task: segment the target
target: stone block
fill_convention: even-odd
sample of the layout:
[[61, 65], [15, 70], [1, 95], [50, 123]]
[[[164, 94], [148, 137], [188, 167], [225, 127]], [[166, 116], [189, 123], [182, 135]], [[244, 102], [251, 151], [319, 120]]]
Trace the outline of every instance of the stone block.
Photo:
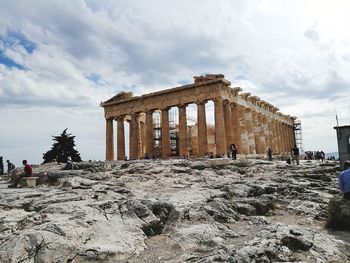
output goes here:
[[342, 197], [335, 197], [330, 200], [328, 206], [328, 222], [327, 226], [333, 229], [340, 230], [349, 230], [350, 232], [350, 200], [343, 199]]

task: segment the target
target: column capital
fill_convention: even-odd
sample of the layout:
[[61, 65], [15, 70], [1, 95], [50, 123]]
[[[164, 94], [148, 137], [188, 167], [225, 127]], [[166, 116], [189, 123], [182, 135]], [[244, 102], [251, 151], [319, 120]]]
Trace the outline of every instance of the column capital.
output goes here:
[[215, 97], [217, 98], [214, 98], [211, 100], [215, 103], [223, 102], [224, 101], [223, 98], [219, 97]]
[[230, 105], [231, 109], [234, 108], [236, 108], [240, 106], [239, 104], [235, 102], [231, 102]]
[[170, 109], [170, 107], [166, 107], [161, 109], [162, 112], [169, 111]]
[[177, 107], [180, 108], [185, 108], [189, 105], [187, 104], [178, 104]]
[[205, 105], [207, 102], [207, 100], [198, 100], [194, 103], [197, 105]]
[[226, 100], [223, 100], [224, 105], [229, 104], [227, 105], [231, 105], [231, 103], [229, 99], [224, 99]]
[[136, 116], [136, 118], [139, 117], [141, 112], [132, 112], [134, 113], [130, 113], [130, 116], [135, 118]]
[[123, 121], [125, 117], [125, 115], [118, 115], [120, 116], [116, 116], [115, 119], [115, 120], [119, 121]]

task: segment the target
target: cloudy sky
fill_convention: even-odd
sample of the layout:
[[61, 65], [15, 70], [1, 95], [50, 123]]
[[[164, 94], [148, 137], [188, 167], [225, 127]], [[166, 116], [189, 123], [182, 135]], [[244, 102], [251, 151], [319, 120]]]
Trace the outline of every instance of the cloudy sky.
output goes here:
[[334, 129], [336, 111], [341, 125], [350, 124], [350, 29], [350, 2], [345, 0], [282, 0], [219, 0], [214, 2], [207, 0], [153, 0], [136, 1], [108, 0], [38, 0], [34, 1], [18, 0], [14, 1], [0, 0], [0, 154], [18, 164], [24, 158], [36, 164], [42, 162], [42, 154], [52, 146], [52, 135], [56, 135], [66, 128], [76, 136], [76, 143], [83, 159], [104, 159], [105, 145], [105, 123], [99, 103], [121, 91], [131, 91], [138, 95], [191, 82], [193, 76], [208, 73], [223, 73], [233, 86], [237, 86], [277, 106], [283, 113], [296, 116], [302, 121], [304, 150], [322, 149], [329, 153], [338, 149]]

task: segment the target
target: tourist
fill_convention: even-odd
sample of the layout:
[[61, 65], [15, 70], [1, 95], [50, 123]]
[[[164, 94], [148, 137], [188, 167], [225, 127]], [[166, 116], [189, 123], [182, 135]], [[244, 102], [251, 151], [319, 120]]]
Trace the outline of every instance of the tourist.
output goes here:
[[233, 161], [234, 160], [238, 159], [236, 158], [237, 154], [237, 148], [235, 144], [231, 144], [230, 146], [230, 150]]
[[4, 168], [3, 163], [3, 158], [4, 157], [0, 156], [0, 175], [3, 175]]
[[292, 155], [292, 159], [293, 165], [296, 160], [296, 164], [299, 165], [299, 149], [295, 144], [294, 146], [291, 150]]
[[321, 161], [324, 162], [325, 160], [325, 153], [322, 151], [320, 151], [321, 157]]
[[64, 166], [63, 170], [72, 170], [73, 168], [73, 163], [71, 157], [68, 156], [67, 158], [67, 162], [65, 168]]
[[10, 177], [12, 172], [14, 171], [15, 167], [14, 163], [13, 165], [9, 160], [5, 161], [7, 162], [7, 173], [8, 177]]
[[19, 175], [14, 179], [14, 183], [7, 186], [10, 188], [16, 188], [17, 186], [17, 185], [21, 179], [21, 178], [26, 177], [31, 177], [32, 175], [32, 166], [29, 164], [28, 164], [27, 160], [23, 160], [22, 163], [24, 166], [24, 173], [23, 173]]
[[339, 176], [339, 187], [341, 191], [343, 194], [343, 198], [346, 199], [350, 200], [350, 161], [348, 160], [344, 162], [344, 170]]
[[267, 156], [269, 161], [272, 161], [272, 151], [270, 147], [269, 147], [267, 151]]

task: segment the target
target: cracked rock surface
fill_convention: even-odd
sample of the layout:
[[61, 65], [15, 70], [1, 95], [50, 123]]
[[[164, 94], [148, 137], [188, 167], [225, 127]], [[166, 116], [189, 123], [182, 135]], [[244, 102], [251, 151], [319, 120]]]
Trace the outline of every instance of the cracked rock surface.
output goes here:
[[300, 166], [292, 166], [278, 161], [213, 159], [215, 160], [170, 160], [154, 161], [150, 160], [119, 162], [85, 162], [76, 164], [74, 170], [62, 171], [62, 165], [50, 164], [34, 167], [34, 174], [40, 178], [36, 188], [9, 189], [3, 181], [0, 185], [0, 256], [1, 262], [196, 262], [350, 262], [350, 232], [327, 229], [326, 224], [329, 199], [340, 195], [337, 186], [337, 164], [331, 162], [322, 164], [303, 160]]

